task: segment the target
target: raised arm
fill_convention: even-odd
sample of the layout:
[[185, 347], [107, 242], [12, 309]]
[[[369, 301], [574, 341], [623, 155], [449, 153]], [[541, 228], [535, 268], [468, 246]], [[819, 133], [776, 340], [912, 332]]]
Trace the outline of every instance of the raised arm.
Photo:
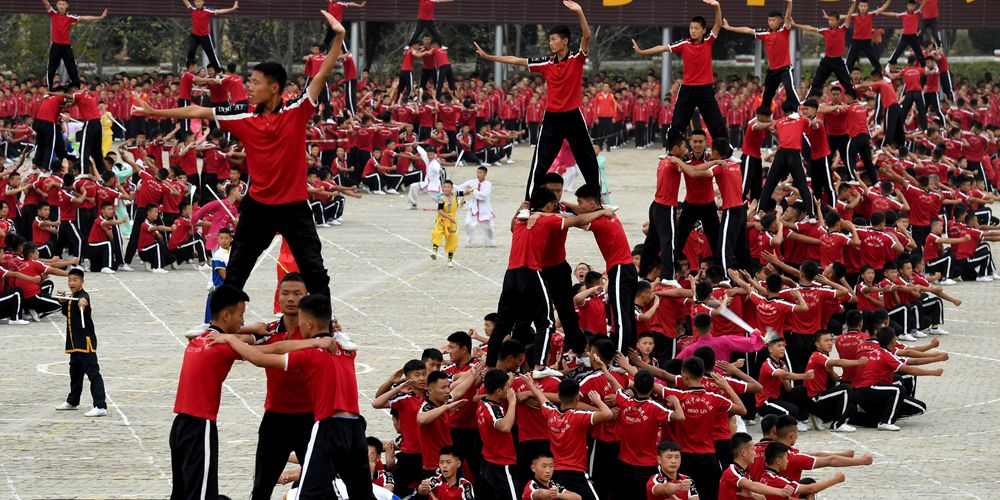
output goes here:
[[218, 15], [222, 15], [229, 14], [238, 10], [239, 6], [238, 1], [234, 1], [234, 3], [232, 7], [227, 9], [221, 9], [216, 11], [217, 16]]
[[342, 49], [345, 33], [345, 29], [338, 20], [331, 14], [325, 10], [321, 11], [335, 34], [335, 39], [331, 42], [330, 49], [325, 60], [318, 70], [314, 78], [311, 82], [307, 90], [311, 101], [316, 102], [326, 86], [327, 79], [336, 64]]
[[498, 62], [517, 66], [528, 67], [528, 59], [514, 56], [499, 56], [490, 54], [483, 50], [478, 44], [474, 42], [475, 49], [477, 54], [481, 59], [492, 62]]
[[52, 6], [49, 1], [50, 0], [42, 0], [42, 2], [47, 12], [53, 10]]
[[887, 0], [873, 13], [876, 15], [880, 15], [884, 13], [889, 7], [891, 3], [891, 0]]
[[795, 23], [797, 22], [792, 21], [791, 26], [796, 29], [799, 29], [805, 31], [812, 32], [816, 32], [820, 31], [815, 27], [810, 25]]
[[786, 0], [786, 7], [784, 19], [784, 26], [790, 28], [793, 24], [792, 14], [793, 10], [793, 0]]
[[582, 33], [582, 36], [580, 44], [581, 51], [586, 54], [589, 50], [589, 46], [592, 34], [588, 22], [581, 6], [572, 0], [564, 0], [563, 5], [576, 14], [578, 18]]
[[108, 16], [109, 10], [105, 9], [100, 16], [79, 16], [79, 21], [98, 21], [103, 19]]
[[191, 9], [192, 7], [192, 5], [189, 0], [182, 0], [183, 4], [184, 4], [186, 9]]
[[713, 6], [715, 17], [714, 24], [711, 31], [712, 31], [713, 35], [718, 36], [722, 29], [723, 23], [723, 16], [720, 3], [718, 0], [702, 0], [707, 4]]

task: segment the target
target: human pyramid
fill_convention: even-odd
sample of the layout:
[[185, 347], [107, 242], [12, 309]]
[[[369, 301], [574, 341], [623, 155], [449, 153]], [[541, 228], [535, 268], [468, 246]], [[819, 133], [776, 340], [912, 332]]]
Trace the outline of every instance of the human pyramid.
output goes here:
[[[808, 469], [870, 465], [871, 454], [803, 452], [794, 447], [801, 431], [854, 432], [859, 425], [889, 432], [928, 408], [916, 396], [916, 376], [941, 376], [942, 369], [921, 366], [948, 360], [937, 339], [918, 345], [918, 338], [945, 334], [943, 302], [962, 303], [944, 290], [960, 281], [989, 282], [997, 277], [989, 242], [1000, 240], [1000, 228], [988, 206], [997, 199], [1000, 99], [991, 87], [954, 89], [937, 27], [937, 1], [908, 1], [904, 13], [852, 0], [845, 16], [828, 12], [822, 29], [795, 22], [791, 0], [760, 29], [730, 26], [717, 0], [704, 0], [715, 19], [692, 18], [688, 38], [644, 50], [632, 41], [640, 56], [672, 51], [683, 59], [683, 79], [663, 104], [652, 86], [583, 85], [591, 31], [582, 7], [571, 0], [562, 3], [579, 20], [579, 43], [566, 25], [548, 30], [549, 57], [495, 56], [474, 45], [481, 59], [525, 68], [545, 80], [545, 88], [518, 81], [508, 93], [485, 84], [457, 82], [433, 19], [436, 0], [421, 0], [417, 30], [405, 48], [400, 77], [385, 88], [361, 78], [344, 44], [343, 9], [366, 3], [329, 2], [327, 38], [306, 57], [306, 76], [299, 86], [277, 62], [255, 65], [246, 85], [232, 64], [223, 71], [214, 50], [207, 20], [238, 9], [213, 10], [194, 0], [188, 66], [173, 100], [128, 89], [120, 128], [129, 138], [114, 156], [101, 149], [104, 109], [118, 97], [86, 89], [76, 71], [68, 33], [73, 23], [105, 18], [68, 15], [68, 3], [44, 1], [53, 21], [48, 84], [64, 61], [70, 81], [52, 86], [31, 115], [3, 132], [21, 159], [7, 171], [0, 213], [5, 240], [3, 314], [15, 325], [58, 311], [68, 317], [67, 352], [71, 354], [71, 392], [61, 411], [78, 408], [84, 373], [90, 378], [96, 416], [107, 415], [82, 264], [86, 257], [93, 272], [125, 271], [136, 252], [153, 272], [185, 260], [214, 273], [205, 326], [188, 333], [170, 436], [174, 499], [219, 498], [217, 418], [223, 384], [234, 361], [242, 359], [267, 370], [267, 397], [258, 435], [252, 499], [270, 498], [276, 484], [296, 483], [288, 498], [581, 499], [807, 497], [846, 480], [841, 472], [824, 481], [802, 477]], [[451, 267], [458, 244], [458, 207], [468, 205], [467, 230], [482, 228], [491, 247], [494, 227], [487, 165], [498, 166], [525, 137], [534, 145], [523, 202], [513, 213], [510, 255], [496, 311], [484, 318], [483, 332], [459, 330], [398, 369], [379, 387], [371, 406], [389, 410], [397, 436], [367, 436], [354, 366], [358, 349], [333, 316], [318, 229], [340, 224], [346, 196], [407, 192], [411, 208], [425, 192], [437, 202], [432, 258], [444, 246]], [[659, 128], [666, 152], [656, 167], [655, 194], [644, 222], [644, 243], [632, 248], [608, 188], [600, 151], [635, 139], [638, 149], [655, 143]], [[770, 65], [761, 90], [753, 82], [720, 100], [710, 50], [722, 29], [762, 39]], [[244, 324], [244, 284], [276, 233], [284, 238], [275, 308], [282, 316], [270, 324]], [[803, 102], [798, 98], [788, 48], [793, 29], [818, 32], [827, 48]], [[585, 262], [571, 268], [564, 243], [572, 226], [592, 233], [606, 263], [602, 274]], [[873, 17], [901, 17], [904, 35], [885, 68], [871, 42]], [[60, 113], [70, 107], [83, 124], [78, 155], [67, 155]], [[444, 166], [479, 163], [476, 178], [455, 187]], [[68, 276], [71, 295], [53, 295], [49, 275]], [[584, 179], [571, 202], [563, 200], [571, 171]], [[199, 46], [211, 61], [204, 77], [192, 60]], [[861, 53], [873, 64], [868, 81], [853, 67]], [[411, 77], [417, 57], [426, 58], [419, 88]], [[345, 77], [332, 91], [327, 82], [338, 64]], [[197, 85], [205, 85], [209, 103], [193, 104]], [[143, 215], [127, 243], [120, 228]], [[169, 168], [162, 168], [165, 144], [175, 140]], [[926, 26], [932, 37], [928, 51], [920, 45]], [[759, 426], [762, 438], [754, 443], [749, 426]], [[894, 66], [908, 47], [907, 67]], [[763, 154], [772, 133], [778, 148]], [[845, 64], [847, 30], [854, 32]], [[290, 459], [303, 465], [286, 473]]]

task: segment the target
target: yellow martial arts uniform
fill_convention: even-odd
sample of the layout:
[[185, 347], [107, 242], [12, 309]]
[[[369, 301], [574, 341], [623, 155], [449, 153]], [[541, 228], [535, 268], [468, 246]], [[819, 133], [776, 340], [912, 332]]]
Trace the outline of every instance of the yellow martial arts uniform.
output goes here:
[[111, 150], [113, 145], [113, 133], [112, 129], [113, 121], [110, 112], [106, 112], [101, 116], [102, 134], [102, 154], [106, 157]]
[[[456, 193], [449, 195], [442, 194], [438, 199], [438, 212], [431, 238], [435, 248], [439, 247], [443, 244], [447, 253], [452, 254], [456, 251], [459, 239], [458, 232], [457, 215], [457, 211], [460, 204]], [[441, 210], [450, 217], [456, 222], [451, 221], [441, 216]]]

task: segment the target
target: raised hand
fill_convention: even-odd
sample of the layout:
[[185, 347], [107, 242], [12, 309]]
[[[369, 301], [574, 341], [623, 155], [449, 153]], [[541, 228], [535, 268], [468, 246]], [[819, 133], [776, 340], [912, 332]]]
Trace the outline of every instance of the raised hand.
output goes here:
[[484, 58], [485, 59], [489, 54], [478, 45], [478, 43], [474, 42], [474, 46], [477, 54], [480, 58]]
[[564, 0], [563, 5], [570, 10], [576, 13], [582, 12], [582, 7], [577, 3], [571, 0]]

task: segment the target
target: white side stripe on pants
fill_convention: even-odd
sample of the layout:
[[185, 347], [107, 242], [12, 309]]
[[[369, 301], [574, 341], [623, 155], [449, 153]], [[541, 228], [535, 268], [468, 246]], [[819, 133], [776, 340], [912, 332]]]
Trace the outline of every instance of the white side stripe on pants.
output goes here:
[[211, 456], [211, 445], [210, 441], [211, 427], [211, 421], [207, 419], [205, 421], [204, 446], [204, 464], [200, 499], [206, 500], [207, 494], [208, 479], [210, 470]]

